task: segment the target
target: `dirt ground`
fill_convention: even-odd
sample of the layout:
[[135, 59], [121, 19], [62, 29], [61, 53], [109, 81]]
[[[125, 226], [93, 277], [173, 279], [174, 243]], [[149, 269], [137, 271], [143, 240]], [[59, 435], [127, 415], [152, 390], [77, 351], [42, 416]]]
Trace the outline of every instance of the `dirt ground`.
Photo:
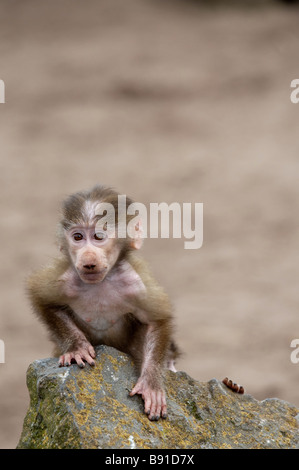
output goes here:
[[298, 307], [299, 249], [299, 106], [290, 102], [290, 81], [298, 77], [299, 9], [263, 2], [263, 7], [240, 8], [201, 8], [197, 2], [142, 0], [88, 0], [83, 3], [69, 0], [39, 1], [2, 0], [0, 7], [0, 77], [5, 83], [5, 104], [0, 104], [1, 262], [0, 274], [1, 296], [0, 338], [5, 342], [5, 363], [0, 365], [0, 448], [15, 448], [29, 402], [25, 379], [27, 367], [33, 360], [51, 355], [51, 346], [44, 329], [33, 316], [24, 291], [24, 281], [29, 272], [48, 262], [56, 254], [55, 235], [61, 199], [70, 192], [88, 188], [98, 182], [109, 185], [141, 202], [204, 202], [204, 244], [200, 250], [185, 250], [181, 239], [146, 240], [143, 253], [170, 296], [174, 307], [177, 325], [176, 338], [185, 353], [177, 367], [201, 381], [228, 376], [244, 385], [246, 391], [258, 399], [277, 397], [298, 405], [299, 364], [290, 362], [291, 340], [299, 337]]

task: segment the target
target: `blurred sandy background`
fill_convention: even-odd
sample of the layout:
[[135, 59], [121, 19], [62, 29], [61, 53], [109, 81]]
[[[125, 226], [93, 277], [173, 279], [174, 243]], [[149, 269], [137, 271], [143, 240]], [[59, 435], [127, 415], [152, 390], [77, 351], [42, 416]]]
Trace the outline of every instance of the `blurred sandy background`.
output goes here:
[[0, 105], [1, 259], [1, 299], [0, 338], [5, 341], [6, 362], [0, 365], [0, 447], [15, 448], [29, 402], [25, 381], [26, 369], [33, 360], [50, 356], [52, 347], [43, 328], [32, 314], [24, 292], [24, 279], [29, 272], [50, 260], [56, 254], [55, 233], [61, 199], [71, 192], [88, 188], [98, 182], [113, 186], [141, 202], [204, 202], [204, 246], [199, 250], [183, 250], [183, 240], [147, 240], [142, 252], [172, 299], [177, 321], [177, 339], [185, 353], [177, 367], [202, 381], [229, 376], [257, 398], [278, 397], [298, 405], [299, 366], [290, 362], [290, 340], [299, 337], [298, 306], [299, 250], [299, 106], [290, 102], [290, 81], [299, 77], [298, 52], [299, 43], [298, 8], [265, 1], [250, 7], [235, 6], [200, 7], [200, 2], [144, 0], [87, 0], [82, 2], [67, 0], [2, 0], [0, 6], [0, 77], [6, 83], [6, 103]]

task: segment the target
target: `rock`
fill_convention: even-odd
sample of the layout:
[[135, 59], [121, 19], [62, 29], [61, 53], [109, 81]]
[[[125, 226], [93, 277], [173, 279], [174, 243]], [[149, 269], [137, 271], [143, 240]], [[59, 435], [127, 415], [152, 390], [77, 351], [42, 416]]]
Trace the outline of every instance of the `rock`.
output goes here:
[[233, 393], [218, 380], [213, 379], [206, 383], [196, 381], [183, 372], [174, 373], [170, 371], [166, 371], [165, 382], [168, 400], [168, 419], [152, 423], [143, 412], [143, 402], [140, 396], [129, 397], [129, 392], [138, 379], [130, 357], [110, 347], [100, 346], [97, 350], [96, 366], [81, 369], [74, 365], [68, 368], [59, 368], [55, 358], [34, 361], [29, 367], [27, 375], [27, 383], [30, 394], [30, 406], [24, 421], [23, 429], [18, 448], [59, 448], [148, 449], [245, 448], [299, 448], [299, 411], [295, 406], [278, 399], [267, 399], [260, 402], [247, 394], [241, 395]]

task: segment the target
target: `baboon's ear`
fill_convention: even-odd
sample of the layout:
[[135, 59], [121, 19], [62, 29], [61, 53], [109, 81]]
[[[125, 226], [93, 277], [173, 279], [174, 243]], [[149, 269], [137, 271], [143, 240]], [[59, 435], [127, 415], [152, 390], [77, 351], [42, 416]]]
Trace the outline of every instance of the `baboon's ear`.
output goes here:
[[143, 243], [143, 231], [141, 223], [141, 220], [140, 220], [135, 224], [133, 233], [129, 234], [131, 235], [130, 245], [132, 248], [137, 250], [141, 248]]

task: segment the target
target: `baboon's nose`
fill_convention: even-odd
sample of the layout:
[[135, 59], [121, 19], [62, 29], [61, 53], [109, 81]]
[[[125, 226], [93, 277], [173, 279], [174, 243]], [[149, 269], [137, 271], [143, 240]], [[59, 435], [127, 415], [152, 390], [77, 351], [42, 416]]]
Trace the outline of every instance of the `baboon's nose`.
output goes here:
[[90, 270], [94, 270], [96, 266], [95, 264], [87, 264], [83, 266], [85, 269]]

